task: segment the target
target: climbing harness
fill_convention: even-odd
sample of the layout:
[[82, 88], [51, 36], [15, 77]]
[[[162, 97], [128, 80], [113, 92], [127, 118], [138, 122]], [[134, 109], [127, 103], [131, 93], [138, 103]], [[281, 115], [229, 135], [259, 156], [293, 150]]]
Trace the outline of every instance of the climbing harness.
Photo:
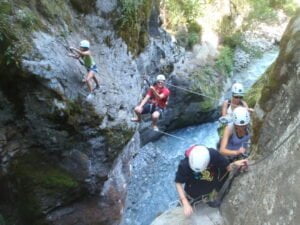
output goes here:
[[233, 181], [233, 180], [240, 170], [240, 168], [235, 166], [231, 172], [230, 171], [229, 176], [218, 193], [217, 198], [213, 201], [208, 202], [207, 204], [211, 207], [216, 208], [220, 207], [221, 204], [224, 198], [229, 191], [230, 188]]

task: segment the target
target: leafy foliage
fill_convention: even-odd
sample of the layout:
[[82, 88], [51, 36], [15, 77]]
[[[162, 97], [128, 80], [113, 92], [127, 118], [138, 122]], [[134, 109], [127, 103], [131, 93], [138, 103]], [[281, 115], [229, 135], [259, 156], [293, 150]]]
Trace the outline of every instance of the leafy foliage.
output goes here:
[[127, 44], [130, 51], [135, 55], [139, 54], [142, 49], [146, 46], [149, 40], [147, 32], [148, 28], [148, 22], [150, 14], [152, 7], [152, 1], [146, 0], [120, 0], [121, 6], [120, 18], [117, 19], [116, 28], [119, 34], [124, 40]]
[[216, 62], [216, 66], [221, 73], [229, 76], [233, 69], [233, 51], [230, 47], [226, 46], [221, 48], [220, 53], [218, 57]]
[[173, 30], [177, 30], [180, 26], [186, 25], [194, 22], [201, 14], [201, 5], [199, 0], [167, 0], [164, 2], [164, 6], [167, 14], [167, 27]]
[[164, 10], [166, 14], [166, 27], [174, 32], [177, 39], [180, 45], [188, 49], [192, 48], [194, 44], [200, 42], [202, 29], [200, 25], [195, 21], [201, 14], [201, 5], [199, 0], [166, 0], [164, 3]]

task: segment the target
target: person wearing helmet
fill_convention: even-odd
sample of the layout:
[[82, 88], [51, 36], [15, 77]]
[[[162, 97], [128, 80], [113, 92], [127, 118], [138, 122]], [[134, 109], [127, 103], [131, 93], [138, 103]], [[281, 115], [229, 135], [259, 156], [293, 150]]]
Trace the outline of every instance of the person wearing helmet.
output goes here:
[[70, 50], [73, 52], [69, 54], [69, 56], [74, 58], [79, 59], [81, 58], [83, 60], [83, 64], [86, 68], [87, 69], [87, 73], [83, 80], [83, 82], [86, 82], [89, 90], [92, 93], [94, 89], [93, 90], [92, 80], [94, 80], [95, 84], [96, 84], [95, 89], [98, 89], [99, 87], [99, 83], [96, 77], [96, 73], [98, 72], [96, 64], [92, 56], [90, 49], [90, 42], [86, 40], [82, 40], [80, 43], [80, 49], [74, 48], [75, 47], [70, 47]]
[[250, 135], [249, 130], [250, 116], [248, 110], [244, 107], [240, 106], [236, 108], [235, 108], [232, 115], [233, 119], [233, 124], [228, 124], [225, 128], [225, 130], [223, 136], [221, 140], [220, 151], [221, 154], [228, 157], [230, 160], [234, 160], [238, 158], [243, 155], [246, 151], [251, 136]]
[[218, 190], [221, 188], [226, 179], [226, 172], [231, 171], [234, 165], [239, 167], [243, 166], [249, 162], [246, 160], [241, 160], [230, 163], [228, 159], [220, 154], [217, 150], [203, 146], [199, 145], [195, 145], [186, 150], [184, 159], [180, 161], [176, 174], [175, 179], [176, 188], [183, 207], [184, 213], [186, 216], [190, 216], [193, 212], [192, 205], [200, 200], [204, 199], [210, 193], [215, 189]]
[[250, 110], [247, 104], [243, 99], [244, 93], [244, 88], [242, 84], [240, 83], [234, 83], [232, 87], [232, 95], [231, 99], [227, 100], [225, 100], [222, 106], [222, 110], [221, 113], [222, 117], [218, 120], [222, 123], [227, 123], [231, 121], [232, 119], [232, 113], [235, 108], [239, 106], [242, 106], [246, 108], [250, 111], [254, 111], [251, 109]]
[[168, 103], [168, 101], [170, 93], [169, 89], [164, 85], [165, 80], [165, 76], [161, 74], [156, 77], [156, 81], [154, 85], [150, 86], [149, 90], [148, 90], [146, 95], [143, 99], [138, 106], [136, 106], [134, 110], [136, 115], [136, 117], [131, 119], [131, 121], [136, 122], [140, 122], [141, 120], [141, 115], [150, 113], [152, 117], [152, 128], [156, 131], [158, 130], [157, 123], [158, 120], [163, 113]]

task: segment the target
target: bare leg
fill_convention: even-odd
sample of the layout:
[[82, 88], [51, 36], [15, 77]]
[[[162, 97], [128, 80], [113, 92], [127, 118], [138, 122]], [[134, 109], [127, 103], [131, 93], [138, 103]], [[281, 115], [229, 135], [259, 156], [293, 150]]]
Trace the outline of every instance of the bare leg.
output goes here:
[[93, 77], [92, 77], [96, 85], [96, 88], [99, 88], [99, 83], [97, 79], [95, 74], [93, 72]]
[[157, 124], [157, 122], [160, 116], [160, 112], [158, 111], [156, 111], [152, 113], [152, 125], [153, 129], [158, 129]]
[[93, 91], [91, 79], [92, 79], [94, 75], [93, 71], [89, 71], [87, 75], [86, 76], [86, 81], [89, 91], [92, 92]]
[[135, 107], [134, 111], [136, 115], [136, 118], [132, 118], [131, 121], [136, 122], [140, 122], [141, 120], [141, 111], [142, 109], [141, 108], [137, 106], [138, 107]]

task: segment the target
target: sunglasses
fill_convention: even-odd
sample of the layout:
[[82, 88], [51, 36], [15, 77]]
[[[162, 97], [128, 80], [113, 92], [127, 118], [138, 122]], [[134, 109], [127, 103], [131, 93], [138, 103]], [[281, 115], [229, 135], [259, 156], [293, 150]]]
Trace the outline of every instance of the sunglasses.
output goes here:
[[233, 98], [239, 99], [243, 99], [243, 97], [241, 96], [233, 96]]

